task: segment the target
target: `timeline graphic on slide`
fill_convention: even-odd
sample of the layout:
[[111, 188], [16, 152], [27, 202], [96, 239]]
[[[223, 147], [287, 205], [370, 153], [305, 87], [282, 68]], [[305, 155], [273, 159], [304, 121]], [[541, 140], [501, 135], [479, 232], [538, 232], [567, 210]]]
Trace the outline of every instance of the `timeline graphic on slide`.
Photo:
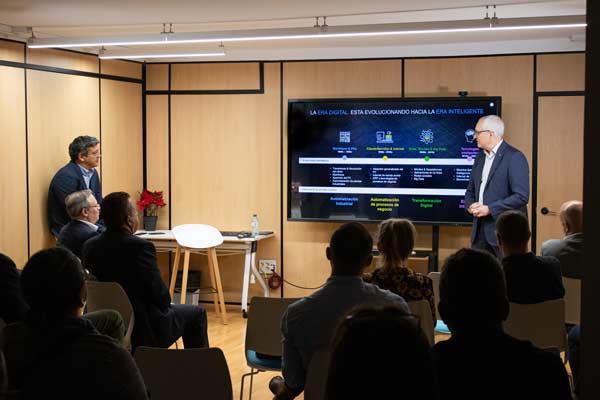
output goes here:
[[406, 217], [415, 221], [447, 223], [467, 223], [471, 220], [464, 210], [464, 195], [474, 160], [479, 150], [474, 139], [474, 128], [479, 118], [485, 115], [499, 113], [499, 98], [448, 99], [424, 99], [305, 101], [290, 102], [289, 141], [289, 197], [288, 218], [294, 219], [353, 220], [381, 220], [391, 217]]

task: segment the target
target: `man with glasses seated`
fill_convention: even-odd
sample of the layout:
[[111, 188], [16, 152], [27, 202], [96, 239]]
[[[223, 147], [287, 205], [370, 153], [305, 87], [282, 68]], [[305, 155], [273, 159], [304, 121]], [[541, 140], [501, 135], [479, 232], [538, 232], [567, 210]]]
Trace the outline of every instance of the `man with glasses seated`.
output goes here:
[[86, 189], [72, 193], [66, 198], [65, 203], [67, 212], [71, 219], [69, 223], [62, 228], [58, 236], [58, 245], [66, 248], [72, 251], [78, 258], [82, 259], [82, 248], [84, 243], [89, 239], [99, 234], [99, 228], [96, 224], [99, 219], [100, 207], [90, 189]]
[[502, 255], [497, 243], [495, 231], [495, 223], [498, 216], [505, 211], [514, 210], [520, 211], [527, 215], [527, 205], [529, 198], [529, 166], [524, 154], [504, 141], [504, 123], [501, 118], [495, 115], [490, 115], [480, 118], [475, 128], [475, 139], [480, 150], [475, 159], [470, 178], [465, 194], [465, 207], [467, 212], [473, 216], [473, 225], [471, 237], [471, 247], [488, 251], [501, 260]]

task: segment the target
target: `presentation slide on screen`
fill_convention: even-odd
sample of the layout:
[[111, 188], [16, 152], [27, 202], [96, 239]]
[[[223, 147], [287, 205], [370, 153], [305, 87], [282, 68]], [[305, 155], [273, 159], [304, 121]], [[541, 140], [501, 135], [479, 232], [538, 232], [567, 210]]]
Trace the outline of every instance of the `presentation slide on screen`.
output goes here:
[[403, 217], [422, 222], [465, 223], [472, 219], [464, 211], [464, 196], [475, 157], [479, 151], [474, 136], [474, 128], [479, 118], [485, 115], [498, 113], [498, 98], [458, 99], [449, 100], [417, 99], [409, 101], [372, 101], [322, 102], [299, 101], [290, 103], [289, 142], [289, 197], [288, 218], [293, 219], [355, 220], [381, 220], [392, 217]]

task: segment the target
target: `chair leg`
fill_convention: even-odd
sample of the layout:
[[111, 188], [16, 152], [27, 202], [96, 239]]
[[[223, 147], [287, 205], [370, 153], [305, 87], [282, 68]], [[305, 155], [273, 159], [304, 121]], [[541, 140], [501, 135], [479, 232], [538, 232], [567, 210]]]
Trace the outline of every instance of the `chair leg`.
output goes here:
[[208, 272], [210, 280], [211, 287], [214, 291], [214, 293], [212, 294], [215, 311], [215, 315], [220, 316], [219, 303], [218, 304], [217, 286], [215, 280], [215, 273], [213, 261], [210, 254], [210, 250], [207, 253], [208, 268]]
[[254, 368], [251, 368], [251, 372], [242, 375], [241, 385], [240, 392], [240, 400], [243, 400], [244, 382], [245, 378], [249, 376], [251, 377], [251, 381], [249, 399], [251, 399], [252, 395], [252, 386], [253, 376], [259, 373], [261, 371], [259, 370], [254, 371]]
[[176, 248], [171, 278], [169, 292], [172, 300], [174, 293], [174, 291], [179, 265], [181, 250], [181, 249], [178, 245]]
[[182, 286], [181, 291], [180, 304], [184, 304], [186, 303], [187, 291], [187, 285], [189, 269], [190, 254], [190, 250], [186, 248], [185, 251], [184, 256], [184, 260], [182, 280]]
[[222, 322], [225, 326], [227, 323], [227, 317], [221, 280], [220, 272], [215, 248], [210, 248], [207, 253], [209, 257], [212, 261], [214, 271], [217, 290], [221, 311], [221, 316]]

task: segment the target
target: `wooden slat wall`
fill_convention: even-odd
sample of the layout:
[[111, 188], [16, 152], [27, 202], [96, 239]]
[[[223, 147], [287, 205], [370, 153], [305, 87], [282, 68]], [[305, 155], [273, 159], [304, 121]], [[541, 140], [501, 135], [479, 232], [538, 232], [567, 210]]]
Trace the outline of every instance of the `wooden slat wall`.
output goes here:
[[125, 61], [115, 60], [100, 60], [101, 64], [100, 68], [102, 74], [118, 76], [127, 77], [137, 79], [142, 79], [142, 64], [138, 63]]
[[[281, 191], [279, 171], [280, 163], [280, 118], [279, 114], [280, 78], [279, 63], [265, 64], [265, 94], [191, 95], [174, 95], [171, 99], [171, 194], [172, 226], [187, 223], [205, 223], [213, 225], [222, 230], [242, 230], [250, 228], [251, 214], [258, 213], [261, 229], [273, 229], [278, 237], [260, 244], [257, 258], [275, 259], [280, 264], [280, 195]], [[240, 302], [243, 271], [243, 256], [232, 256], [219, 259], [227, 301]], [[235, 77], [224, 76], [222, 81], [214, 81], [214, 87], [224, 87], [233, 80], [240, 82], [250, 82], [257, 79], [258, 63], [256, 68], [246, 68], [243, 75]], [[179, 75], [187, 73], [190, 69], [173, 69], [173, 81], [184, 82], [189, 79]], [[252, 285], [251, 293], [259, 294], [258, 285]], [[207, 86], [195, 86], [194, 89], [205, 89]]]
[[260, 85], [259, 76], [259, 63], [232, 63], [222, 64], [216, 63], [194, 64], [172, 64], [172, 90], [235, 90], [258, 89]]
[[[56, 171], [69, 161], [68, 145], [76, 136], [84, 134], [101, 137], [100, 127], [102, 123], [102, 152], [107, 162], [104, 174], [104, 190], [125, 190], [135, 194], [142, 187], [142, 96], [140, 83], [129, 83], [106, 80], [101, 83], [98, 77], [79, 76], [77, 72], [98, 73], [99, 60], [96, 56], [56, 50], [27, 50], [27, 63], [73, 70], [69, 73], [58, 73], [0, 66], [0, 121], [2, 136], [0, 143], [0, 156], [5, 162], [0, 174], [0, 218], [3, 222], [0, 232], [0, 252], [10, 255], [21, 268], [28, 257], [27, 233], [29, 229], [30, 254], [54, 244], [47, 225], [47, 193], [50, 180]], [[0, 40], [0, 61], [24, 62], [24, 44]], [[111, 75], [141, 78], [141, 65], [119, 61], [107, 67]], [[100, 84], [103, 92], [101, 122]]]
[[164, 64], [158, 64], [154, 65], [150, 64], [146, 66], [146, 90], [167, 90], [169, 85], [168, 78], [168, 65]]
[[2, 163], [0, 170], [0, 237], [0, 252], [12, 258], [18, 266], [22, 267], [28, 258], [27, 217], [26, 143], [25, 114], [25, 92], [24, 69], [0, 66], [0, 120], [0, 159]]
[[537, 91], [581, 91], [585, 89], [585, 55], [581, 53], [574, 54], [559, 54], [537, 55]]
[[102, 183], [104, 196], [114, 191], [126, 191], [136, 200], [143, 187], [143, 153], [142, 130], [142, 93], [140, 84], [101, 79], [101, 86], [101, 144], [103, 157], [102, 166]]
[[[287, 100], [301, 98], [369, 97], [400, 97], [402, 92], [402, 64], [400, 60], [390, 61], [352, 61], [284, 63], [284, 127], [287, 127]], [[297, 285], [307, 287], [315, 287], [321, 285], [330, 274], [330, 269], [325, 253], [331, 234], [341, 224], [333, 223], [293, 222], [286, 221], [287, 212], [284, 207], [284, 278]], [[285, 297], [301, 297], [309, 294], [314, 290], [305, 290], [286, 285], [284, 291]], [[282, 184], [284, 189], [284, 205], [287, 204], [287, 144], [284, 140], [284, 179]], [[376, 230], [376, 225], [372, 224], [367, 227], [372, 231]]]

